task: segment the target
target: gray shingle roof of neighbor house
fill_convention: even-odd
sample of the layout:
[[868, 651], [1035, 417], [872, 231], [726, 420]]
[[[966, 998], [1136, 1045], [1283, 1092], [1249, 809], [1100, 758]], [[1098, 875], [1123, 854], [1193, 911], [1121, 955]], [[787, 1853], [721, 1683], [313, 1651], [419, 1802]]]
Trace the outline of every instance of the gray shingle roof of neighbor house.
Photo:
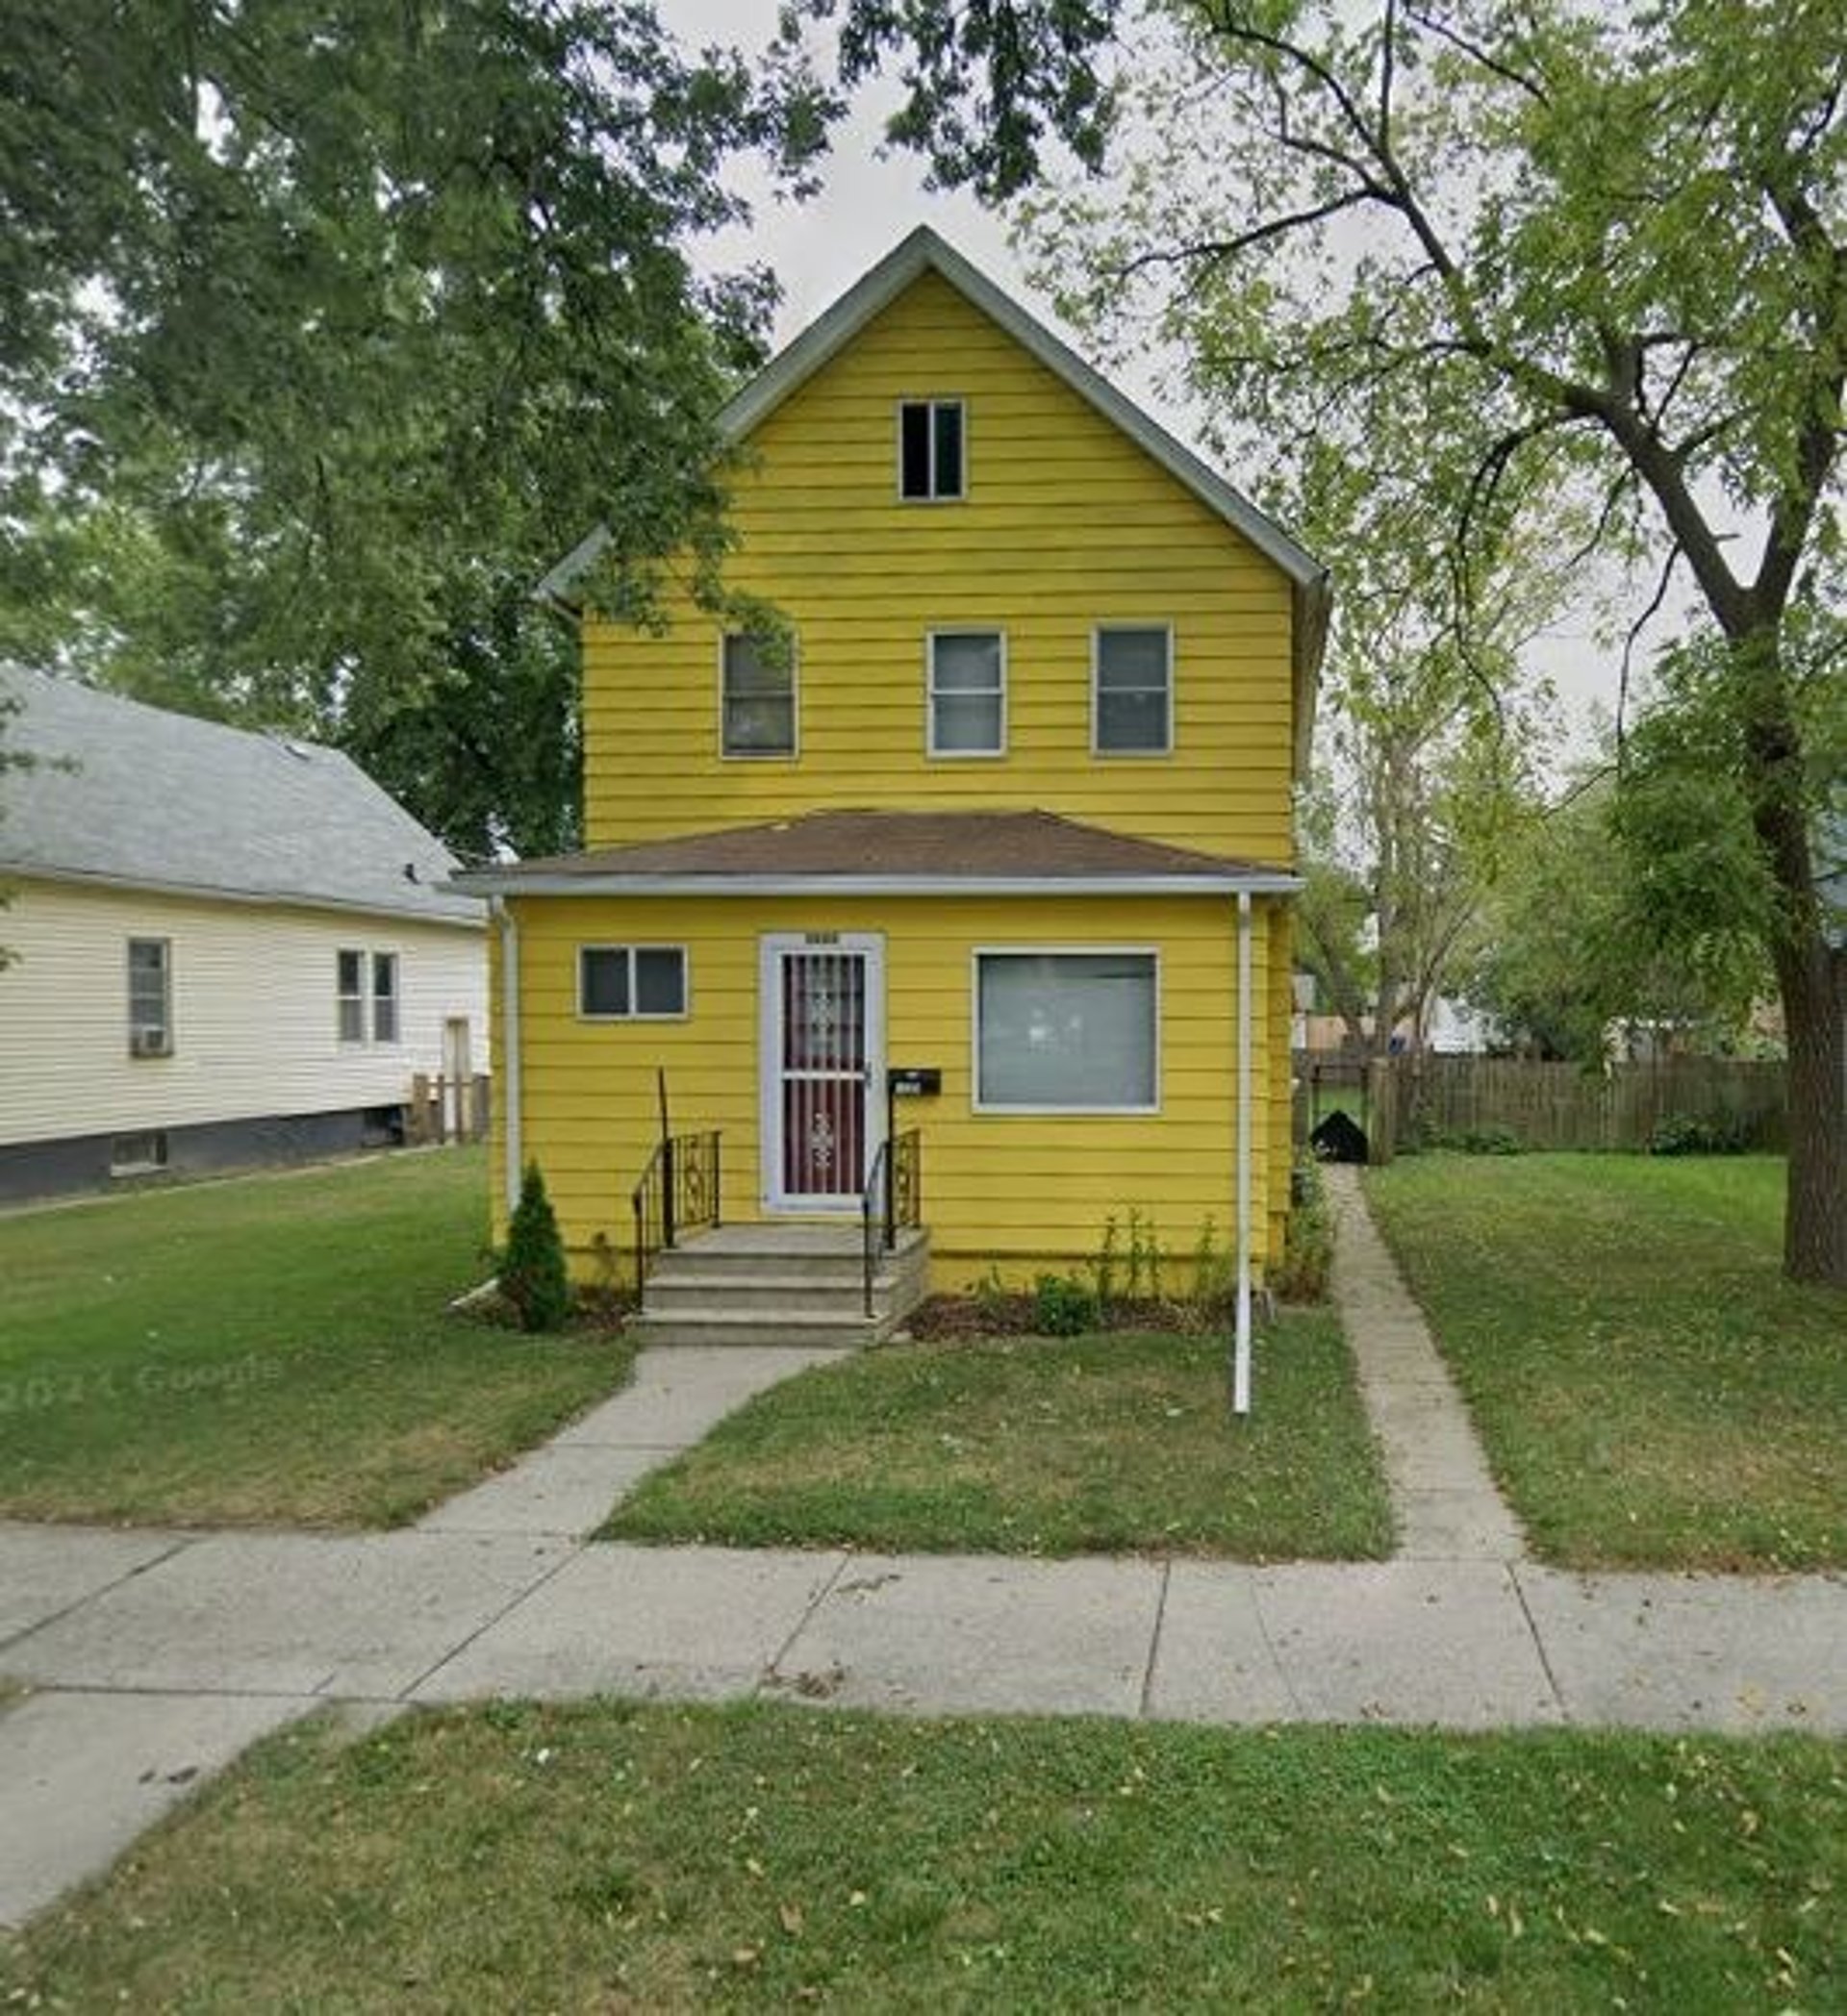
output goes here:
[[481, 902], [443, 887], [458, 865], [447, 849], [342, 753], [317, 744], [238, 729], [139, 703], [22, 667], [0, 663], [0, 697], [20, 703], [4, 724], [4, 749], [34, 756], [35, 765], [0, 774], [0, 873], [370, 912], [477, 925], [484, 920]]
[[[717, 416], [721, 435], [738, 442], [829, 361], [912, 282], [933, 270], [1012, 337], [1053, 374], [1137, 442], [1151, 457], [1277, 567], [1292, 584], [1294, 609], [1292, 671], [1295, 702], [1295, 762], [1298, 774], [1305, 776], [1320, 667], [1327, 638], [1331, 597], [1328, 570], [1282, 528], [1080, 358], [1074, 350], [926, 225], [916, 228], [776, 356]], [[568, 607], [568, 591], [597, 560], [612, 537], [605, 527], [596, 527], [550, 570], [534, 590], [538, 598]]]
[[1057, 890], [1280, 894], [1299, 886], [1287, 869], [1127, 836], [1041, 810], [931, 812], [843, 810], [820, 812], [770, 822], [542, 859], [464, 875], [463, 886], [494, 894], [726, 894], [786, 887], [845, 893], [870, 888], [892, 894], [1020, 889], [1048, 894]]

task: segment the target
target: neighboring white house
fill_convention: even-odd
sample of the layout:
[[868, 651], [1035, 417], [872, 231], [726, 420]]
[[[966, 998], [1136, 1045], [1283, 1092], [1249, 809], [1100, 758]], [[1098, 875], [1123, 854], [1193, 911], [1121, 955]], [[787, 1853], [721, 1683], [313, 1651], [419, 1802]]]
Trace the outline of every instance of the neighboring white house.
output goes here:
[[0, 1200], [95, 1187], [158, 1170], [211, 1170], [316, 1155], [400, 1139], [414, 1071], [468, 1076], [487, 1070], [487, 959], [482, 904], [442, 886], [457, 865], [447, 849], [345, 757], [333, 749], [184, 717], [15, 667], [0, 666], [0, 695], [20, 707], [6, 723], [6, 748], [33, 756], [34, 767], [0, 773]]

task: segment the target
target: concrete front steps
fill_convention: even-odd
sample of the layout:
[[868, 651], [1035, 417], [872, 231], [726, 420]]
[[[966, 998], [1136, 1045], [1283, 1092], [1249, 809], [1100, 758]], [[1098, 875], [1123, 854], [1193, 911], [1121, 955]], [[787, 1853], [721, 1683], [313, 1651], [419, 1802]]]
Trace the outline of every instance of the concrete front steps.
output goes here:
[[928, 1232], [918, 1228], [901, 1231], [893, 1251], [881, 1253], [873, 1286], [873, 1315], [866, 1316], [862, 1228], [856, 1223], [727, 1225], [689, 1235], [675, 1247], [657, 1255], [644, 1290], [642, 1314], [630, 1330], [645, 1346], [738, 1344], [845, 1348], [876, 1342], [894, 1333], [927, 1292]]

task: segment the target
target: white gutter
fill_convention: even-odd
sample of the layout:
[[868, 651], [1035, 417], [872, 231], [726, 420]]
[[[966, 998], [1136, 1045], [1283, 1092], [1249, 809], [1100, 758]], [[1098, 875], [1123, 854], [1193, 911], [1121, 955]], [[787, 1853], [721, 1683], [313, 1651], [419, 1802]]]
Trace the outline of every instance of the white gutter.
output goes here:
[[1294, 895], [1303, 887], [1299, 877], [1285, 873], [996, 876], [976, 875], [690, 873], [597, 872], [500, 874], [486, 869], [451, 877], [451, 886], [466, 893], [496, 897], [511, 895], [591, 896], [823, 896], [1100, 895], [1237, 895], [1242, 901], [1252, 895]]
[[1248, 1416], [1251, 1407], [1252, 1113], [1252, 901], [1249, 892], [1238, 893], [1238, 927], [1236, 1177], [1236, 1303], [1232, 1395], [1233, 1413]]
[[522, 1177], [521, 1072], [519, 940], [517, 920], [499, 896], [493, 896], [490, 908], [500, 933], [502, 999], [502, 1085], [505, 1202], [509, 1215], [518, 1204]]

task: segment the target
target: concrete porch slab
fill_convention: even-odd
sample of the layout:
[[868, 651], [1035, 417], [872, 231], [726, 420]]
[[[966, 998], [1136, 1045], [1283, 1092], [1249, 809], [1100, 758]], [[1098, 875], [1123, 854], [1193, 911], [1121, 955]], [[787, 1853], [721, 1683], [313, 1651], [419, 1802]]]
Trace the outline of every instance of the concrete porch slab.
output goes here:
[[854, 1557], [779, 1661], [767, 1689], [787, 1698], [923, 1713], [1138, 1713], [1158, 1613], [1163, 1571], [1156, 1563], [1106, 1560], [1040, 1561], [1000, 1557]]
[[402, 1691], [558, 1566], [569, 1550], [560, 1541], [402, 1532], [340, 1538], [290, 1534], [222, 1535], [200, 1541], [0, 1651], [0, 1669], [41, 1685], [252, 1694], [391, 1696]]
[[448, 1701], [497, 1696], [573, 1697], [599, 1693], [695, 1700], [735, 1699], [751, 1693], [847, 1557], [837, 1553], [598, 1546], [580, 1553], [549, 1582], [482, 1633], [417, 1688], [417, 1700]]
[[140, 1832], [228, 1763], [247, 1745], [303, 1711], [307, 1701], [277, 1698], [51, 1692], [33, 1696], [0, 1714], [0, 1926], [18, 1926], [72, 1885], [102, 1874]]

